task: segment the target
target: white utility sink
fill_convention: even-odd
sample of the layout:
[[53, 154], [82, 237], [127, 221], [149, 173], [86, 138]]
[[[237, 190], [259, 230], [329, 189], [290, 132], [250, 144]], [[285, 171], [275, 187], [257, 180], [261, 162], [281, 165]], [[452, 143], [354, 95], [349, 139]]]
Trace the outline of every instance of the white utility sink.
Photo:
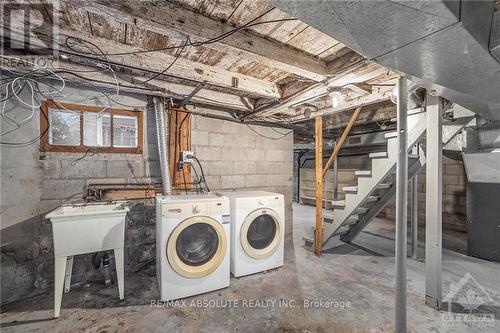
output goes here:
[[55, 264], [54, 317], [58, 317], [60, 313], [63, 287], [67, 293], [70, 287], [73, 259], [74, 255], [110, 250], [114, 251], [120, 300], [124, 298], [124, 253], [125, 217], [129, 209], [124, 202], [113, 202], [109, 203], [98, 203], [61, 206], [45, 216], [51, 220], [53, 236]]

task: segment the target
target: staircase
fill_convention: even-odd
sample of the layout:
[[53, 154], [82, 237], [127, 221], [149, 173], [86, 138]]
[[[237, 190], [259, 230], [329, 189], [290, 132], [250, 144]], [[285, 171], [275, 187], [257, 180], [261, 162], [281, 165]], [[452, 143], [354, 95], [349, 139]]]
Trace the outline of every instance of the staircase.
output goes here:
[[[323, 250], [338, 245], [338, 240], [345, 242], [351, 242], [387, 205], [396, 194], [395, 179], [391, 176], [395, 172], [398, 154], [397, 132], [392, 132], [385, 135], [387, 142], [387, 151], [369, 154], [372, 161], [372, 166], [370, 170], [362, 170], [354, 172], [357, 178], [357, 186], [350, 186], [341, 188], [345, 193], [344, 200], [332, 201], [332, 209], [323, 211], [324, 226]], [[407, 127], [408, 131], [408, 179], [412, 178], [425, 166], [426, 158], [422, 142], [425, 138], [426, 124], [426, 113], [419, 109], [408, 111]], [[443, 147], [450, 143], [464, 127], [471, 123], [474, 117], [460, 109], [462, 112], [455, 112], [455, 119], [443, 121]], [[306, 246], [314, 247], [314, 236], [304, 238]]]
[[[395, 194], [395, 183], [390, 175], [395, 171], [398, 155], [397, 132], [392, 132], [385, 135], [387, 142], [387, 151], [369, 154], [372, 164], [371, 170], [356, 171], [357, 186], [343, 187], [346, 199], [332, 202], [333, 210], [324, 210], [323, 249], [332, 248], [332, 240], [336, 235], [344, 242], [348, 242], [358, 235], [378, 213], [385, 208]], [[418, 144], [424, 136], [426, 128], [426, 113], [417, 108], [408, 112], [408, 151], [412, 150], [417, 153], [410, 154], [408, 163], [409, 169], [408, 175], [411, 179], [425, 164], [425, 153]], [[304, 237], [307, 246], [314, 246], [314, 237]]]

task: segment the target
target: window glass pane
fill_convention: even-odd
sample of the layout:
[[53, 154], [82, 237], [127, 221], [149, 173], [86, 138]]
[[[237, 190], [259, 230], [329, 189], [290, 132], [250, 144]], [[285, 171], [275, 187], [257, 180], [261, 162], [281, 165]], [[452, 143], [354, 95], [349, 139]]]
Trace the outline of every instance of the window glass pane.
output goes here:
[[130, 116], [118, 115], [114, 114], [113, 117], [113, 147], [137, 147], [137, 138], [138, 134], [137, 125], [137, 116]]
[[109, 112], [83, 112], [84, 129], [84, 133], [83, 138], [85, 146], [102, 147], [111, 147], [111, 135], [110, 120], [110, 116]]
[[49, 120], [50, 124], [49, 131], [49, 144], [53, 145], [80, 146], [80, 113], [65, 110], [55, 109], [49, 109]]

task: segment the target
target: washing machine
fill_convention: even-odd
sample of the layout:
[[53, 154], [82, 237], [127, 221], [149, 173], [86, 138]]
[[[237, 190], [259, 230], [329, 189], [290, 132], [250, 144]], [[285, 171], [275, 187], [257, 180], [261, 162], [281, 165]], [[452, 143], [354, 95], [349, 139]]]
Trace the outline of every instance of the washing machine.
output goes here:
[[220, 194], [229, 197], [231, 209], [231, 273], [236, 277], [252, 274], [279, 267], [283, 265], [284, 255], [284, 239], [285, 231], [284, 208], [284, 198], [282, 194], [260, 191], [237, 191], [235, 192], [225, 192]]
[[161, 300], [165, 301], [179, 299], [228, 287], [230, 282], [230, 209], [228, 197], [213, 195], [192, 195], [164, 196], [158, 195], [156, 199], [156, 224], [157, 274]]

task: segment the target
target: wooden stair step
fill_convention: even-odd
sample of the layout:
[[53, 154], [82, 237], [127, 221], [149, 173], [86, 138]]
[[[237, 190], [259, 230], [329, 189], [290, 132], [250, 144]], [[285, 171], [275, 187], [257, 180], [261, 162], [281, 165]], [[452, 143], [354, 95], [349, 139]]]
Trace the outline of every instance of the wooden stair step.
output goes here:
[[342, 209], [345, 208], [346, 203], [345, 200], [340, 200], [336, 201], [333, 201], [333, 207], [336, 208]]
[[370, 170], [357, 170], [359, 171], [355, 171], [355, 176], [362, 177], [371, 177], [372, 173], [372, 171]]
[[369, 154], [369, 158], [386, 158], [388, 156], [387, 152], [377, 152], [375, 153], [371, 153]]
[[347, 187], [343, 187], [342, 190], [346, 193], [357, 193], [358, 189], [358, 186], [349, 186]]

